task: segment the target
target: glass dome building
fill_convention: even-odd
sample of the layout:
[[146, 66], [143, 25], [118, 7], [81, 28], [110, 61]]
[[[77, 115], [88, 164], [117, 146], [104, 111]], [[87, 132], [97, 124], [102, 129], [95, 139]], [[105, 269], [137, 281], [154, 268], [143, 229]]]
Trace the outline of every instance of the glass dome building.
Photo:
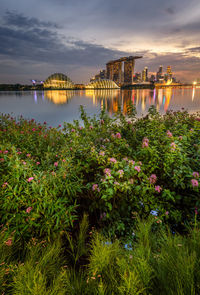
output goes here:
[[45, 80], [44, 85], [45, 88], [62, 89], [72, 89], [74, 88], [74, 84], [73, 83], [68, 76], [65, 75], [61, 73], [55, 73], [51, 75]]
[[115, 81], [104, 79], [100, 80], [97, 80], [92, 82], [87, 85], [86, 84], [86, 89], [117, 89], [121, 88], [114, 82]]

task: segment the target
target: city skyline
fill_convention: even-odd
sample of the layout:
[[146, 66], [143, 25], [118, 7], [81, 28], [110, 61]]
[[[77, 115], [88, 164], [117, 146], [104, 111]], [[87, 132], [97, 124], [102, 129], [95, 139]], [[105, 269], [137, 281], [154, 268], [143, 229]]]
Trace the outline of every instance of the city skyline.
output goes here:
[[139, 3], [133, 0], [126, 0], [123, 4], [118, 0], [103, 1], [93, 0], [80, 1], [48, 0], [41, 1], [37, 0], [20, 0], [16, 3], [11, 0], [1, 0], [0, 7], [0, 83], [27, 83], [32, 79], [43, 80], [54, 72], [60, 72], [68, 75], [74, 82], [87, 83], [91, 76], [95, 75], [110, 60], [117, 59], [123, 56], [142, 55], [143, 59], [136, 62], [135, 72], [141, 72], [146, 65], [154, 74], [161, 63], [165, 69], [170, 65], [177, 79], [183, 82], [191, 82], [200, 77], [200, 44], [199, 37], [200, 23], [199, 19], [200, 5], [199, 0], [193, 0], [189, 2], [185, 0], [170, 0], [166, 3], [161, 3], [157, 0], [147, 1], [143, 0]]

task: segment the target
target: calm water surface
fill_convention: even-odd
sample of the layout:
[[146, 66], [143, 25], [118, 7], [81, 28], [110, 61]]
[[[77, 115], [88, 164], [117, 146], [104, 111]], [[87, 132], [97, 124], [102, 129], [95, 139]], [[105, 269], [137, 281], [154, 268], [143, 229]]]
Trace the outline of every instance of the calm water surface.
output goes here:
[[179, 110], [183, 108], [189, 111], [190, 113], [200, 111], [200, 88], [182, 88], [180, 89], [176, 88], [156, 89], [152, 90], [148, 89], [124, 90], [94, 90], [76, 91], [70, 90], [66, 91], [62, 90], [58, 91], [44, 91], [4, 92], [0, 92], [0, 113], [11, 113], [15, 116], [24, 115], [22, 116], [28, 119], [34, 118], [41, 123], [45, 121], [50, 125], [55, 126], [64, 122], [71, 122], [75, 119], [79, 119], [80, 115], [79, 106], [83, 105], [89, 115], [99, 114], [102, 107], [104, 106], [110, 115], [116, 112], [120, 104], [124, 114], [126, 114], [128, 102], [131, 100], [136, 106], [138, 116], [145, 115], [151, 105], [154, 105], [159, 112], [163, 114], [168, 110]]

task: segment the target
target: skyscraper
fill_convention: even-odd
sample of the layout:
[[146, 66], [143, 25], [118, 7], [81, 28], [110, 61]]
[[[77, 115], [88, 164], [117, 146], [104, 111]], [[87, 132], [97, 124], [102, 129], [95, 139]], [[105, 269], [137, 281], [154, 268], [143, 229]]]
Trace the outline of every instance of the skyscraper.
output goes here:
[[147, 82], [148, 80], [148, 69], [146, 66], [142, 72], [142, 80], [143, 82]]
[[172, 71], [171, 66], [168, 66], [167, 69], [167, 79], [171, 81], [172, 79]]
[[156, 80], [159, 81], [163, 79], [163, 67], [164, 66], [160, 65], [156, 76]]

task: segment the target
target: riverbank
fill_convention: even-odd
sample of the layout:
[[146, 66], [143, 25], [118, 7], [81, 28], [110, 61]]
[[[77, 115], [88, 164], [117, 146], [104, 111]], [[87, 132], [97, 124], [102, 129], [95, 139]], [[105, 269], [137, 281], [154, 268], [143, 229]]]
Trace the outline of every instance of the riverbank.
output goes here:
[[[47, 123], [39, 124], [33, 119], [28, 121], [21, 117], [16, 120], [7, 114], [0, 117], [0, 175], [1, 257], [1, 272], [2, 292], [13, 292], [13, 287], [17, 294], [25, 294], [24, 286], [42, 290], [43, 294], [48, 291], [63, 289], [62, 294], [99, 294], [123, 294], [135, 290], [149, 294], [158, 294], [163, 287], [164, 295], [182, 288], [185, 295], [193, 287], [199, 293], [199, 279], [196, 271], [199, 267], [199, 259], [193, 257], [200, 257], [197, 247], [200, 238], [198, 229], [199, 187], [200, 122], [195, 114], [190, 115], [186, 112], [168, 112], [163, 117], [151, 106], [148, 116], [136, 119], [135, 109], [133, 105], [128, 105], [128, 119], [121, 112], [112, 119], [103, 111], [98, 119], [88, 117], [82, 109], [81, 115], [84, 125], [80, 126], [79, 121], [54, 128], [47, 127]], [[166, 253], [170, 253], [171, 261], [178, 257], [179, 263], [169, 263]], [[177, 274], [177, 279], [170, 284], [170, 273]], [[186, 264], [192, 271], [184, 273]]]

